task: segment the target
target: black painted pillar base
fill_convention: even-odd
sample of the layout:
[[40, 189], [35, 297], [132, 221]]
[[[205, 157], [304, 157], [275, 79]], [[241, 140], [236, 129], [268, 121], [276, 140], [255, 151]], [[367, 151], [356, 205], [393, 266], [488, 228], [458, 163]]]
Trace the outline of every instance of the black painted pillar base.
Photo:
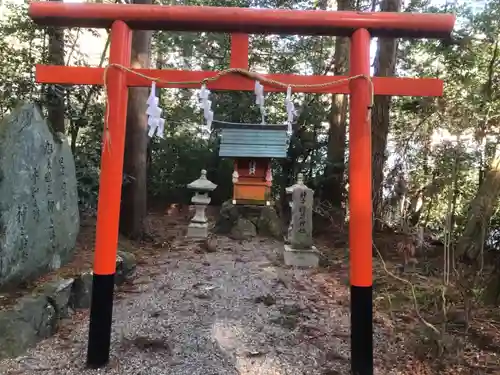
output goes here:
[[100, 275], [94, 274], [92, 284], [92, 292], [89, 333], [87, 357], [87, 366], [94, 369], [103, 367], [107, 364], [109, 360], [111, 336], [112, 318], [114, 283], [114, 274], [108, 275]]
[[372, 287], [360, 287], [351, 285], [351, 369], [352, 375], [373, 375], [373, 314]]

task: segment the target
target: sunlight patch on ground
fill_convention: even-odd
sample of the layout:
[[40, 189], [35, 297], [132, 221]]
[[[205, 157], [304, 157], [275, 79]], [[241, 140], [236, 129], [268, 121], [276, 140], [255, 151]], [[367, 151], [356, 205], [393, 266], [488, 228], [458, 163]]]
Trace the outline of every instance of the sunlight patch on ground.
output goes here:
[[[248, 345], [244, 340], [246, 328], [234, 321], [224, 320], [216, 320], [212, 327], [212, 336], [217, 342], [222, 350], [232, 357], [235, 362], [235, 367], [240, 375], [254, 375], [265, 374], [282, 375], [285, 373], [276, 366], [275, 362], [264, 353], [260, 353], [258, 349], [258, 345]], [[264, 354], [266, 357], [259, 357]]]

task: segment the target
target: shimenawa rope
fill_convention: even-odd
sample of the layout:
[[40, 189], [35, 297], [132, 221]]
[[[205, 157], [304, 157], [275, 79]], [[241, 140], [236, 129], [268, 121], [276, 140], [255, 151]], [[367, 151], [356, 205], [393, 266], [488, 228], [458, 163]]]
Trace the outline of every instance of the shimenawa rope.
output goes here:
[[[267, 78], [257, 73], [241, 68], [231, 68], [218, 72], [215, 76], [206, 78], [200, 81], [168, 81], [152, 77], [122, 65], [113, 63], [106, 66], [103, 75], [103, 81], [106, 105], [108, 101], [107, 86], [107, 76], [110, 68], [114, 67], [154, 82], [172, 85], [201, 85], [216, 81], [222, 77], [231, 74], [238, 74], [246, 77], [250, 79], [276, 87], [289, 88], [287, 87], [298, 88], [322, 88], [341, 84], [356, 79], [361, 78], [365, 79], [369, 82], [370, 92], [370, 106], [368, 109], [368, 116], [370, 116], [370, 111], [373, 105], [374, 93], [373, 83], [371, 77], [363, 74], [348, 77], [343, 79], [317, 84], [289, 84]], [[105, 124], [105, 128], [103, 136], [103, 146], [107, 144], [110, 152], [111, 150], [111, 141], [108, 122], [109, 114], [109, 106], [106, 106]]]

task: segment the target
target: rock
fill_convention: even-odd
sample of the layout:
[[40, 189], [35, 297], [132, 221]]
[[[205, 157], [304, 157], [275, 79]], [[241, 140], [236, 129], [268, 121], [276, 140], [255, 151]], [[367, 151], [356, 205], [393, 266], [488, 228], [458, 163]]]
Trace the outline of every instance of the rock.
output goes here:
[[69, 304], [71, 296], [73, 286], [75, 279], [63, 279], [61, 280], [53, 281], [44, 286], [42, 293], [53, 306], [55, 308], [58, 318], [58, 319], [65, 318], [69, 316]]
[[[92, 272], [88, 271], [73, 279], [61, 279], [50, 282], [36, 289], [33, 295], [22, 297], [14, 307], [4, 310], [0, 310], [0, 358], [19, 356], [25, 353], [27, 349], [33, 346], [42, 339], [52, 336], [57, 330], [61, 319], [69, 315], [70, 309], [83, 308], [89, 308], [91, 303], [92, 281]], [[134, 272], [136, 263], [135, 257], [127, 252], [120, 251], [117, 257], [117, 282], [122, 282]]]
[[256, 351], [249, 351], [245, 353], [245, 356], [248, 358], [253, 358], [262, 356], [266, 354], [266, 352], [261, 352], [263, 351], [254, 350]]
[[209, 253], [213, 253], [217, 251], [218, 246], [217, 239], [215, 238], [208, 238], [200, 242], [200, 250], [203, 252]]
[[[234, 205], [229, 201], [225, 201], [222, 206], [214, 230], [218, 234], [229, 234], [236, 239], [242, 239], [239, 227], [244, 224], [250, 231], [245, 238], [259, 234], [259, 235], [273, 237], [278, 239], [282, 239], [282, 234], [281, 221], [274, 207], [270, 206]], [[242, 218], [245, 222], [239, 222]], [[254, 227], [252, 230], [250, 224]], [[256, 234], [252, 234], [254, 230]]]
[[122, 251], [118, 251], [116, 265], [115, 284], [118, 285], [122, 284], [126, 279], [128, 277], [135, 271], [136, 265], [136, 261], [135, 256], [131, 253]]
[[152, 338], [140, 336], [133, 339], [122, 338], [124, 344], [130, 344], [136, 347], [141, 350], [146, 351], [159, 351], [163, 354], [171, 354], [172, 351], [171, 346], [165, 338]]
[[215, 226], [215, 232], [222, 234], [229, 234], [234, 225], [238, 219], [239, 215], [238, 208], [229, 201], [227, 201], [222, 204], [219, 216]]
[[0, 359], [8, 357], [15, 357], [23, 354], [27, 347], [34, 345], [38, 340], [36, 336], [35, 331], [29, 323], [21, 319], [15, 311], [7, 310], [3, 311], [0, 311]]
[[77, 188], [74, 160], [69, 145], [62, 134], [54, 135], [34, 104], [26, 104], [15, 111], [0, 123], [0, 286], [14, 285], [34, 278], [54, 268], [58, 268], [68, 262], [72, 257], [79, 228], [79, 218]]
[[91, 271], [80, 274], [80, 276], [76, 278], [72, 286], [71, 294], [69, 302], [69, 306], [74, 309], [89, 308], [91, 304], [92, 286], [92, 281], [93, 275]]
[[262, 210], [268, 207], [264, 206], [244, 205], [236, 205], [237, 211], [238, 209], [239, 217], [240, 217], [244, 218], [250, 221], [256, 226], [257, 226]]
[[57, 329], [58, 319], [58, 315], [56, 309], [44, 294], [35, 297], [30, 296], [22, 298], [12, 310], [8, 310], [0, 311], [0, 358], [16, 356], [23, 354], [27, 348], [31, 347], [37, 343], [41, 339], [49, 337], [54, 334]]
[[259, 235], [267, 236], [276, 238], [281, 240], [283, 238], [281, 221], [275, 209], [269, 206], [261, 207], [261, 214], [258, 219], [256, 226], [257, 226], [257, 231]]
[[200, 293], [195, 293], [194, 296], [199, 299], [211, 299], [212, 297], [210, 293], [206, 292], [198, 292]]
[[57, 322], [58, 318], [56, 308], [47, 298], [43, 293], [37, 296], [26, 296], [19, 301], [14, 310], [17, 311], [20, 319], [29, 323], [35, 332], [35, 336], [39, 338], [45, 338], [49, 337], [55, 333], [57, 326]]
[[256, 236], [257, 234], [256, 228], [254, 224], [250, 220], [243, 218], [239, 218], [236, 223], [231, 230], [230, 237], [236, 240], [241, 240], [250, 239]]
[[270, 320], [271, 323], [276, 324], [288, 329], [292, 330], [296, 328], [299, 322], [299, 318], [296, 316], [288, 316], [284, 315], [282, 316], [272, 317]]
[[[91, 304], [92, 288], [92, 284], [93, 274], [91, 270], [83, 273], [75, 279], [72, 285], [70, 298], [68, 304], [72, 309], [90, 308]], [[135, 270], [136, 266], [136, 260], [134, 255], [128, 252], [122, 251], [118, 251], [116, 265], [115, 284], [118, 285], [122, 284], [125, 280], [131, 276]]]
[[261, 303], [268, 307], [273, 305], [276, 304], [276, 299], [273, 295], [267, 294], [262, 296], [256, 297], [254, 301], [258, 304]]
[[294, 304], [287, 304], [283, 305], [280, 309], [281, 313], [285, 315], [300, 315], [305, 309], [305, 307], [300, 305], [296, 303], [292, 303]]

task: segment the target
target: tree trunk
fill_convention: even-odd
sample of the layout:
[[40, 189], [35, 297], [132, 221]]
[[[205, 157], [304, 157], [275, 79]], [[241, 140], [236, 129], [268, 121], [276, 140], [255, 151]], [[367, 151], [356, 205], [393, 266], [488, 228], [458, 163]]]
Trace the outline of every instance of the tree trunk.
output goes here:
[[[346, 132], [347, 112], [347, 107], [348, 103], [347, 96], [342, 94], [332, 94], [332, 103], [329, 122], [330, 122], [328, 145], [327, 150], [327, 164], [324, 173], [323, 193], [322, 198], [330, 202], [338, 215], [340, 215], [339, 220], [343, 221], [345, 213], [343, 205], [344, 199], [344, 183]], [[337, 37], [336, 39], [334, 59], [335, 63], [334, 74], [339, 75], [345, 74], [348, 70], [349, 56], [349, 39], [344, 37]], [[338, 3], [338, 10], [341, 11], [354, 9], [352, 0], [340, 0]]]
[[[383, 174], [386, 157], [385, 153], [387, 145], [387, 140], [389, 129], [389, 113], [391, 102], [391, 96], [375, 96], [374, 101], [371, 118], [372, 126], [372, 151], [373, 185], [373, 211], [376, 218], [382, 218], [383, 196]], [[377, 52], [374, 64], [374, 75], [385, 77], [393, 76], [395, 72], [397, 45], [397, 41], [394, 39], [379, 38], [377, 42]], [[401, 0], [383, 0], [381, 4], [381, 11], [386, 12], [399, 12], [401, 8]], [[381, 229], [381, 224], [380, 220], [374, 220], [374, 229]]]
[[484, 180], [481, 186], [479, 187], [475, 197], [470, 203], [467, 215], [466, 224], [463, 232], [457, 243], [456, 248], [455, 255], [458, 259], [468, 263], [476, 262], [481, 252], [483, 245], [484, 238], [484, 233], [492, 216], [496, 209], [500, 195], [500, 155], [498, 155], [489, 169], [485, 174]]
[[[475, 271], [483, 268], [485, 242], [489, 235], [488, 230], [490, 220], [496, 210], [500, 193], [500, 147], [498, 143], [490, 148], [484, 135], [490, 123], [489, 111], [485, 110], [484, 105], [492, 100], [495, 67], [500, 56], [500, 45], [497, 39], [490, 62], [488, 72], [488, 79], [484, 86], [484, 98], [481, 110], [486, 113], [480, 131], [484, 143], [482, 163], [487, 164], [491, 159], [489, 170], [480, 170], [480, 180], [476, 196], [470, 204], [465, 228], [457, 244], [455, 255], [457, 259], [471, 266], [472, 270]], [[492, 278], [486, 286], [484, 293], [482, 297], [486, 303], [498, 305], [500, 297], [500, 258], [497, 257], [495, 267], [492, 273]], [[468, 277], [463, 271], [461, 278]], [[468, 288], [474, 288], [474, 283]]]
[[[129, 238], [138, 239], [144, 236], [145, 227], [144, 223], [147, 213], [147, 165], [148, 145], [147, 126], [146, 103], [149, 93], [149, 88], [129, 88], [129, 99], [127, 111], [126, 136], [124, 160], [124, 181], [122, 192], [120, 223], [120, 232]], [[131, 64], [133, 68], [148, 68], [150, 63], [150, 56], [152, 31], [133, 31]], [[135, 4], [152, 4], [151, 0], [134, 0]]]
[[[481, 151], [479, 177], [479, 186], [483, 183], [487, 167], [489, 164], [491, 159], [494, 155], [495, 148], [493, 146], [493, 155], [491, 152], [490, 142], [488, 142], [486, 135], [489, 123], [489, 115], [487, 113], [477, 132], [480, 137]], [[495, 66], [498, 66], [498, 59], [500, 56], [500, 42], [497, 40], [495, 44], [491, 58], [489, 62], [488, 74], [488, 78], [484, 86], [484, 98], [480, 107], [482, 113], [486, 113], [490, 112], [485, 107], [492, 99], [494, 87], [493, 87], [495, 76]]]
[[[49, 85], [47, 92], [48, 121], [51, 125], [54, 131], [64, 133], [65, 131], [65, 111], [64, 94], [58, 90], [55, 90]], [[64, 58], [64, 29], [53, 27], [47, 28], [48, 42], [48, 64], [55, 65], [65, 65]], [[61, 0], [49, 0], [52, 1], [63, 1]]]
[[[470, 288], [474, 287], [476, 280], [474, 276], [483, 265], [481, 255], [484, 250], [484, 243], [488, 236], [488, 232], [489, 222], [497, 207], [500, 194], [500, 156], [498, 151], [493, 163], [490, 168], [485, 174], [483, 182], [479, 187], [475, 197], [470, 203], [464, 230], [456, 245], [455, 258], [458, 264], [460, 264], [462, 283]], [[500, 296], [500, 261], [495, 267], [492, 278], [486, 287], [483, 297], [486, 303], [497, 304]]]

